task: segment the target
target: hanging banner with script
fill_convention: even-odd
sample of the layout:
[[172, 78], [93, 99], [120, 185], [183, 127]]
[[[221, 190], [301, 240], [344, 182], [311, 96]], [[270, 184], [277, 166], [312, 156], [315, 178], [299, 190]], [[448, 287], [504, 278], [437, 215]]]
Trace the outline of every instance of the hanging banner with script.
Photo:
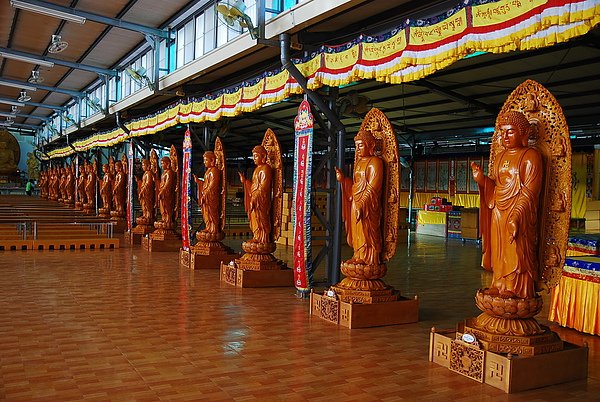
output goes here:
[[183, 250], [188, 251], [190, 248], [190, 228], [192, 228], [190, 211], [191, 207], [191, 187], [192, 151], [191, 131], [188, 128], [185, 133], [183, 144], [183, 159], [181, 181], [182, 179], [181, 188], [181, 220], [182, 246]]
[[310, 111], [310, 105], [306, 99], [299, 106], [298, 114], [294, 120], [295, 136], [294, 167], [293, 218], [293, 224], [294, 282], [297, 290], [304, 293], [310, 290], [312, 277], [311, 236], [311, 182], [312, 154], [313, 117]]
[[[77, 203], [80, 202], [79, 197], [79, 178], [80, 174], [79, 169], [79, 157], [77, 154], [75, 157], [75, 175], [74, 182], [75, 180], [74, 201], [74, 206], [77, 210]], [[46, 180], [48, 180], [48, 175], [47, 176]], [[46, 197], [48, 197], [48, 194], [46, 194]], [[48, 173], [48, 169], [47, 172]]]
[[133, 224], [133, 208], [134, 204], [133, 197], [134, 166], [134, 145], [132, 140], [130, 140], [127, 149], [127, 201], [127, 210], [126, 215], [127, 227], [128, 231], [131, 231]]

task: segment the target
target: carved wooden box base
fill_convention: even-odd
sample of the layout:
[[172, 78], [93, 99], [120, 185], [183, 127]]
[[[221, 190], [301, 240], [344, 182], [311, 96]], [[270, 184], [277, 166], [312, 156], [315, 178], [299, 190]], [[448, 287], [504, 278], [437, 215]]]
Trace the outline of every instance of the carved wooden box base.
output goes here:
[[219, 269], [222, 263], [227, 264], [239, 256], [239, 254], [235, 253], [220, 252], [207, 255], [196, 251], [193, 248], [189, 250], [180, 249], [180, 265], [194, 269]]
[[148, 236], [149, 237], [143, 237], [141, 241], [142, 247], [145, 250], [151, 252], [176, 252], [180, 250], [181, 244], [181, 240], [174, 240], [170, 239], [166, 240], [154, 239]]
[[546, 331], [540, 335], [524, 336], [517, 336], [492, 334], [477, 328], [474, 324], [475, 319], [466, 319], [464, 325], [459, 330], [473, 334], [482, 345], [483, 349], [492, 352], [517, 354], [523, 356], [530, 356], [559, 351], [563, 349], [563, 343], [556, 333], [552, 332], [548, 327], [542, 326], [540, 327]]
[[293, 271], [287, 268], [285, 269], [253, 270], [247, 270], [241, 269], [233, 265], [221, 263], [220, 268], [220, 280], [233, 286], [242, 287], [282, 287], [293, 286]]
[[311, 292], [310, 297], [310, 314], [331, 322], [338, 325], [350, 328], [361, 328], [401, 324], [413, 323], [418, 321], [418, 308], [419, 304], [417, 298], [411, 299], [399, 297], [397, 301], [385, 302], [368, 304], [350, 303], [344, 302], [339, 300], [334, 297], [330, 297], [317, 293]]
[[117, 234], [120, 233], [124, 233], [128, 231], [127, 225], [126, 221], [121, 219], [117, 220], [111, 219], [111, 221], [113, 224], [113, 233]]
[[127, 245], [132, 246], [137, 245], [141, 245], [142, 239], [144, 235], [132, 232], [125, 232], [124, 235], [124, 241]]
[[564, 349], [560, 351], [531, 356], [510, 356], [483, 350], [456, 340], [457, 334], [461, 336], [462, 332], [450, 331], [431, 331], [430, 340], [429, 360], [463, 375], [502, 390], [507, 393], [512, 393], [587, 378], [588, 356], [588, 348], [577, 346], [563, 341]]

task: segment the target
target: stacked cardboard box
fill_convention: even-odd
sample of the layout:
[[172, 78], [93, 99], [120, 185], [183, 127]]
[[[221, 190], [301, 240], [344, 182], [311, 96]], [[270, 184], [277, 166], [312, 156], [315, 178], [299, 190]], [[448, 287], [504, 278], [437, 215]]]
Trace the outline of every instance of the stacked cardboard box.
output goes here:
[[600, 231], [600, 201], [588, 201], [586, 208], [587, 208], [585, 216], [585, 228], [586, 232], [595, 232]]
[[461, 211], [461, 232], [462, 238], [467, 239], [477, 240], [481, 237], [480, 233], [479, 222], [479, 208], [466, 208]]
[[[279, 244], [293, 246], [293, 224], [292, 220], [293, 216], [293, 193], [289, 192], [284, 192], [283, 197], [282, 224], [282, 231], [281, 236], [277, 242]], [[319, 220], [315, 214], [311, 214], [311, 236], [313, 237], [312, 244], [316, 246], [325, 244], [325, 240], [315, 240], [314, 237], [321, 237], [326, 235], [325, 227]], [[327, 198], [327, 194], [312, 193], [313, 201], [315, 206], [323, 216], [326, 216]]]
[[293, 214], [292, 207], [292, 193], [284, 192], [283, 195], [282, 220], [281, 235], [276, 242], [277, 244], [286, 245], [291, 245], [292, 240], [293, 236], [293, 227], [292, 218]]
[[458, 239], [462, 238], [461, 219], [461, 211], [449, 211], [447, 219], [447, 237], [450, 238], [458, 238]]
[[453, 210], [453, 205], [444, 198], [438, 197], [433, 197], [430, 202], [429, 204], [425, 204], [424, 206], [424, 210], [428, 211], [443, 212], [448, 212]]

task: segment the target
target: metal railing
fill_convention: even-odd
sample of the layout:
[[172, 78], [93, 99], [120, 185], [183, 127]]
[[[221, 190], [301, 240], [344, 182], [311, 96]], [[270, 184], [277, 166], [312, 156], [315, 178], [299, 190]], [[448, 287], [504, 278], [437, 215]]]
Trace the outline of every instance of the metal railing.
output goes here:
[[107, 238], [113, 238], [114, 232], [114, 222], [75, 222], [71, 223], [57, 222], [45, 222], [41, 223], [36, 221], [23, 221], [15, 224], [15, 228], [18, 235], [20, 235], [22, 240], [38, 240], [39, 231], [45, 227], [55, 226], [59, 225], [64, 227], [67, 232], [70, 228], [85, 227], [90, 231]]

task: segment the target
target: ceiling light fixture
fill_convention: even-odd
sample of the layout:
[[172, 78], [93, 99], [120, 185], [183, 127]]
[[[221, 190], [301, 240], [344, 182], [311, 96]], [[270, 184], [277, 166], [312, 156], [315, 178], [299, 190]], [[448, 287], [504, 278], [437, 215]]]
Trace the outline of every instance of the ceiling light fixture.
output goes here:
[[39, 65], [44, 67], [51, 68], [54, 66], [54, 63], [40, 59], [35, 58], [21, 55], [4, 51], [0, 51], [0, 57], [3, 57], [9, 59], [30, 63], [35, 65]]
[[37, 88], [26, 84], [25, 83], [9, 81], [4, 80], [0, 79], [0, 85], [3, 86], [7, 86], [22, 89], [33, 91], [36, 91]]
[[40, 5], [34, 4], [19, 0], [11, 0], [11, 6], [24, 10], [29, 11], [40, 14], [62, 19], [67, 21], [82, 24], [86, 22], [86, 18], [78, 15], [67, 12], [60, 11]]

